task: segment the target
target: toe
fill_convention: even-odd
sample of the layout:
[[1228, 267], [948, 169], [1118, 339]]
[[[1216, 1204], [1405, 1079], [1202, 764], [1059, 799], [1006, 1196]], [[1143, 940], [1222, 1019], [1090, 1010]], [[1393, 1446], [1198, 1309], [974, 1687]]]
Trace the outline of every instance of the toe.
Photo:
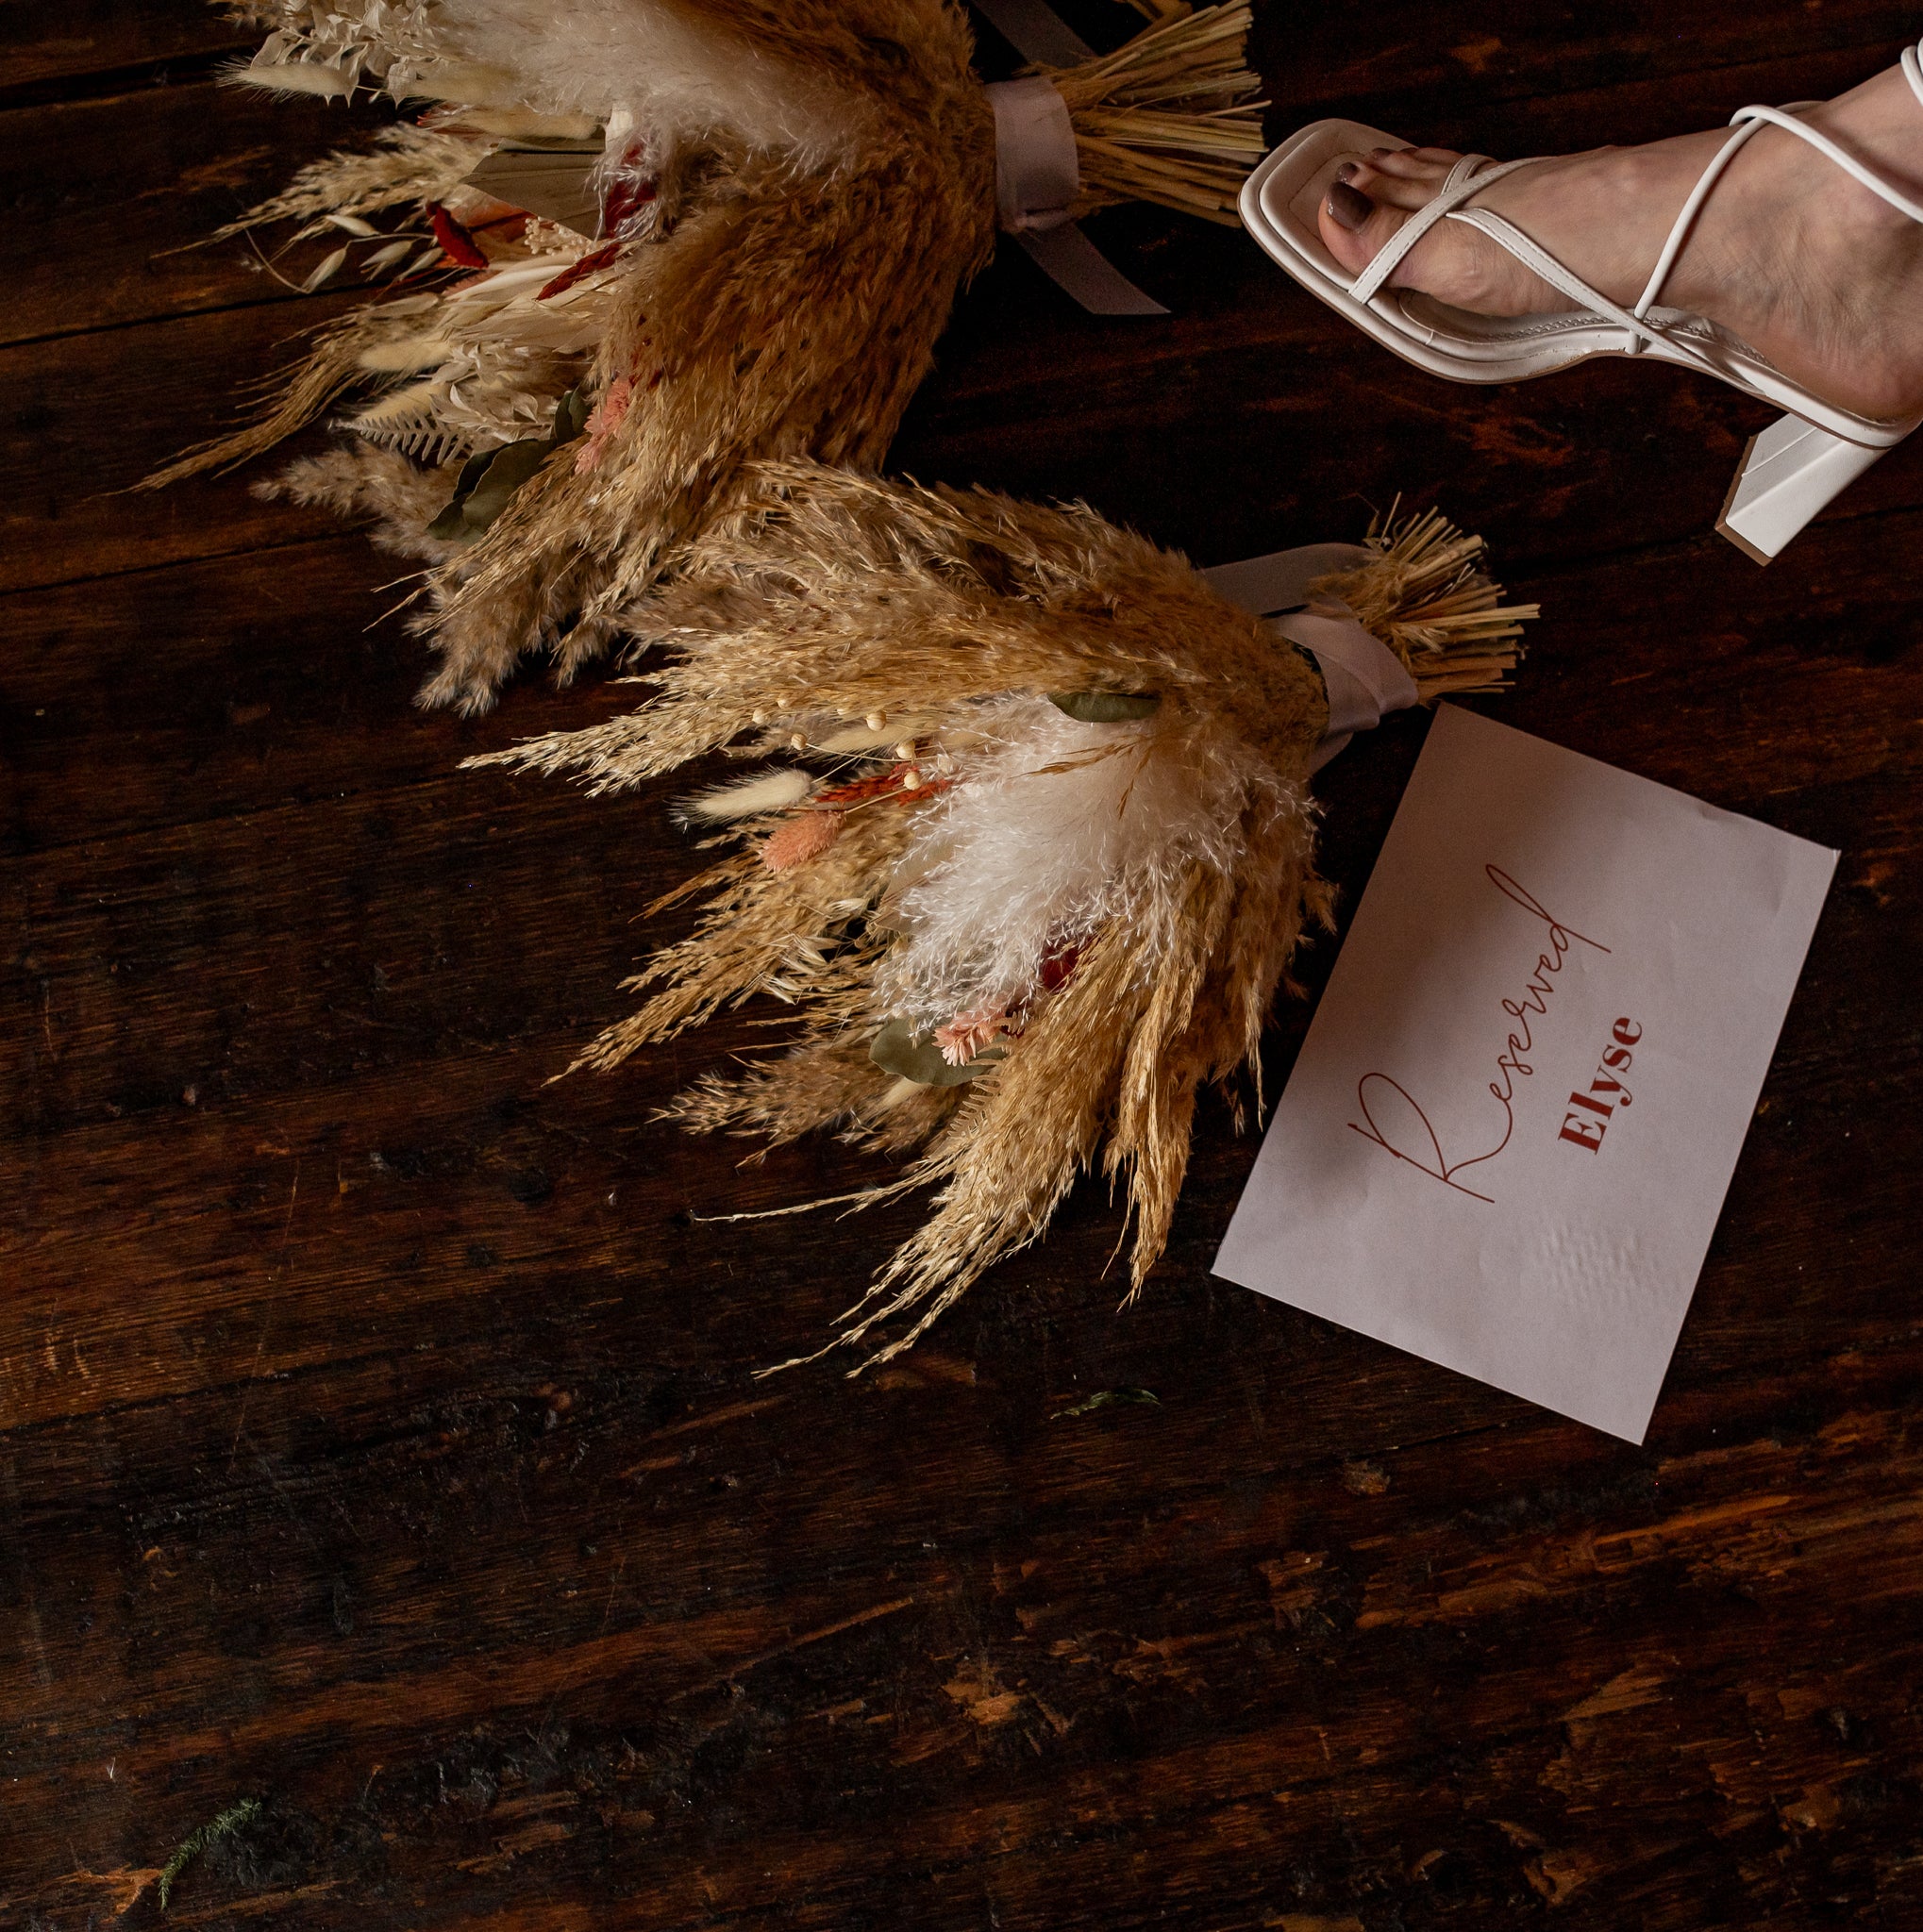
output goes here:
[[1442, 177], [1461, 158], [1459, 152], [1436, 147], [1410, 147], [1399, 149], [1375, 150], [1370, 157], [1372, 162], [1385, 173], [1412, 177]]
[[1382, 178], [1361, 169], [1350, 180], [1333, 180], [1319, 207], [1319, 233], [1330, 255], [1351, 275], [1359, 274], [1407, 218], [1408, 211], [1371, 192], [1383, 186]]
[[1373, 198], [1410, 211], [1424, 205], [1439, 191], [1461, 155], [1449, 150], [1426, 148], [1376, 152], [1365, 158], [1372, 180], [1369, 189]]

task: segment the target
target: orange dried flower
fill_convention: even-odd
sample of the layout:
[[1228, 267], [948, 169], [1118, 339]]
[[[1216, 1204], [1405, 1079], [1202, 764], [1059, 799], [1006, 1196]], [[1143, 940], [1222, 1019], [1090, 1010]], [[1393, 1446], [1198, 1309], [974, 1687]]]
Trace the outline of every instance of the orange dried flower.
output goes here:
[[[815, 795], [819, 803], [850, 805], [885, 797], [911, 798], [918, 802], [949, 789], [952, 779], [930, 779], [907, 761], [897, 761], [888, 768], [841, 786], [824, 789]], [[911, 788], [904, 783], [911, 771], [917, 773], [917, 785]]]
[[784, 872], [810, 860], [829, 849], [840, 836], [844, 815], [839, 811], [805, 811], [787, 820], [763, 842], [761, 855], [762, 862], [771, 872]]

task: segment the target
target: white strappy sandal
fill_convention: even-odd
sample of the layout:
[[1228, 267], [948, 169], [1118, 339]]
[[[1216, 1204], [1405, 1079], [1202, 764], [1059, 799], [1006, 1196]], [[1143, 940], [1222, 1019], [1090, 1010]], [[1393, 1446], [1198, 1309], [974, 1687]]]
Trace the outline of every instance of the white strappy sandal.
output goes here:
[[[1712, 190], [1738, 151], [1765, 124], [1797, 135], [1909, 218], [1923, 224], [1921, 208], [1795, 114], [1814, 102], [1790, 107], [1747, 106], [1731, 118], [1732, 133], [1703, 172], [1674, 223], [1639, 301], [1628, 310], [1609, 301], [1500, 214], [1462, 204], [1531, 159], [1501, 162], [1471, 154], [1455, 164], [1435, 197], [1409, 218], [1359, 275], [1351, 277], [1322, 244], [1317, 218], [1341, 156], [1408, 144], [1360, 124], [1326, 120], [1304, 128], [1269, 155], [1247, 179], [1240, 197], [1244, 223], [1265, 250], [1312, 293], [1399, 356], [1430, 373], [1469, 383], [1501, 383], [1548, 375], [1597, 355], [1642, 355], [1696, 369], [1790, 412], [1749, 441], [1715, 527], [1760, 564], [1769, 562], [1815, 514], [1922, 422], [1869, 419], [1824, 402], [1774, 369], [1759, 353], [1702, 315], [1657, 306], [1658, 297]], [[1580, 306], [1570, 312], [1498, 318], [1456, 309], [1425, 295], [1382, 286], [1411, 248], [1441, 219], [1470, 223]], [[1923, 103], [1923, 69], [1916, 47], [1907, 47], [1900, 64], [1913, 90]]]

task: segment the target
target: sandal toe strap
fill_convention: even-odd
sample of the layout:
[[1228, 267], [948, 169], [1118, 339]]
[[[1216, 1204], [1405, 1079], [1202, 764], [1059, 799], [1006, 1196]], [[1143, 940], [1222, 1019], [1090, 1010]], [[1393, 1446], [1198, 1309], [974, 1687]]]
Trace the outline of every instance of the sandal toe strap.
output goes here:
[[1539, 277], [1563, 291], [1581, 308], [1610, 319], [1625, 330], [1632, 350], [1660, 336], [1667, 347], [1711, 374], [1726, 375], [1714, 358], [1691, 341], [1611, 300], [1564, 265], [1513, 223], [1489, 208], [1454, 210], [1448, 218], [1477, 227]]
[[1407, 255], [1431, 228], [1467, 199], [1514, 169], [1530, 164], [1527, 159], [1498, 164], [1487, 156], [1465, 155], [1452, 167], [1437, 194], [1400, 226], [1349, 286], [1351, 298], [1366, 303], [1379, 291]]

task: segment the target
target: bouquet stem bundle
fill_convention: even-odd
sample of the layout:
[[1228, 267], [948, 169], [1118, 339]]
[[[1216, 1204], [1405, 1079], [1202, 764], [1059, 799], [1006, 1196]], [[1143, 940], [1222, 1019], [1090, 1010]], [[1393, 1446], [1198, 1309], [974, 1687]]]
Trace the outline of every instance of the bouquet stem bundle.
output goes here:
[[1264, 152], [1258, 77], [1245, 66], [1245, 48], [1251, 17], [1246, 3], [1193, 10], [1167, 8], [1152, 25], [1114, 53], [1071, 69], [1041, 68], [1067, 102], [1075, 130], [1082, 187], [1079, 213], [1130, 200], [1147, 200], [1228, 225], [1237, 225], [1236, 200], [1244, 176]]

